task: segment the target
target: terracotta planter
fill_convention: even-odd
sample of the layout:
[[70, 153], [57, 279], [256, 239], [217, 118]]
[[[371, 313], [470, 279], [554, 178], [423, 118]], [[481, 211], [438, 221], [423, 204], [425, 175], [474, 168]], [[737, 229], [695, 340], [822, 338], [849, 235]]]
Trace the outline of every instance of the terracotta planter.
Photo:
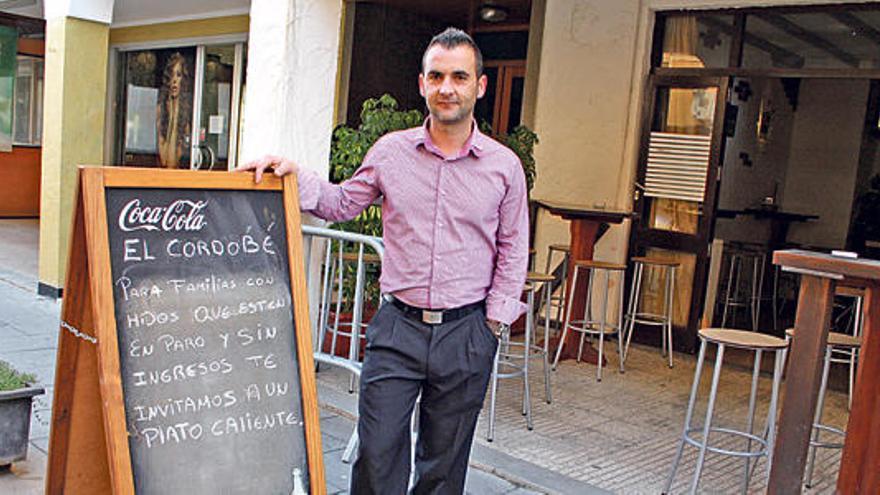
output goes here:
[[[336, 338], [335, 356], [348, 358], [349, 354], [350, 338], [346, 335], [339, 334]], [[349, 313], [340, 313], [340, 330], [348, 333], [353, 314]], [[330, 353], [333, 336], [329, 330], [325, 334], [321, 349], [325, 353]], [[368, 306], [364, 308], [364, 313], [362, 321], [367, 324], [372, 318], [376, 311], [373, 307]], [[362, 328], [360, 332], [359, 351], [359, 356], [363, 356], [366, 345], [366, 339], [364, 338], [365, 328]], [[335, 319], [335, 314], [331, 312], [328, 320], [331, 324]]]
[[26, 458], [30, 426], [32, 400], [34, 396], [43, 394], [45, 390], [41, 387], [29, 387], [10, 391], [0, 392], [0, 467], [8, 465], [16, 461], [24, 460]]

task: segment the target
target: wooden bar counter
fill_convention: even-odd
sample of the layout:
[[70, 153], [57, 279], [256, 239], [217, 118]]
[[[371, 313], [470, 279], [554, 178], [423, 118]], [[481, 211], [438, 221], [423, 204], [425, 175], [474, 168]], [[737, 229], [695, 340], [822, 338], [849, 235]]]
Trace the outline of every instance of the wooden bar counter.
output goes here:
[[[620, 224], [624, 219], [633, 216], [628, 212], [593, 208], [585, 205], [547, 200], [536, 200], [537, 204], [551, 213], [570, 221], [570, 254], [572, 265], [577, 261], [593, 259], [593, 253], [595, 244], [609, 228], [609, 224]], [[572, 319], [578, 319], [582, 318], [586, 296], [586, 279], [581, 278], [576, 289], [574, 302], [571, 309]], [[570, 332], [560, 359], [574, 359], [577, 355], [578, 334]], [[582, 359], [588, 362], [596, 363], [598, 359], [598, 353], [586, 344]], [[565, 296], [567, 302], [570, 295], [573, 269], [569, 269], [567, 284], [567, 290]], [[555, 350], [559, 340], [553, 340], [550, 349]]]
[[801, 274], [800, 291], [795, 324], [796, 332], [791, 345], [788, 371], [784, 387], [784, 395], [768, 488], [769, 494], [799, 494], [808, 450], [831, 314], [835, 289], [838, 284], [865, 288], [864, 311], [865, 315], [860, 356], [852, 407], [848, 424], [837, 485], [837, 494], [880, 494], [880, 261], [834, 257], [827, 254], [796, 250], [774, 252], [774, 263], [784, 270]]

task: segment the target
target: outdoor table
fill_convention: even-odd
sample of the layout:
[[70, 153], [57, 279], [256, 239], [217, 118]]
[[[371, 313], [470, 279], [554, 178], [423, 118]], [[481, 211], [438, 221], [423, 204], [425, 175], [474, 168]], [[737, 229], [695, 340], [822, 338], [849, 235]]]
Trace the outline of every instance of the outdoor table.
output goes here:
[[[577, 261], [593, 259], [593, 253], [595, 244], [609, 228], [609, 224], [620, 224], [624, 219], [633, 216], [630, 212], [602, 209], [578, 204], [539, 199], [535, 202], [541, 207], [546, 209], [552, 214], [570, 221], [570, 251], [571, 267]], [[586, 283], [579, 283], [571, 309], [572, 318], [580, 318], [583, 313], [586, 296]], [[573, 359], [577, 357], [577, 338], [569, 338], [559, 359]], [[585, 346], [582, 359], [588, 362], [597, 363], [599, 354], [589, 346]], [[565, 298], [568, 302], [572, 288], [571, 280], [574, 270], [569, 269]], [[555, 349], [558, 344], [558, 337], [551, 341], [551, 349]]]
[[718, 210], [718, 216], [724, 218], [734, 218], [737, 216], [750, 216], [758, 220], [765, 220], [769, 221], [770, 227], [770, 236], [768, 240], [769, 250], [774, 250], [786, 245], [787, 241], [787, 237], [790, 225], [795, 222], [806, 222], [819, 219], [818, 215], [794, 213], [764, 208], [746, 208], [742, 210]]
[[838, 493], [880, 494], [880, 261], [835, 257], [827, 254], [796, 250], [774, 252], [774, 262], [784, 270], [801, 274], [801, 284], [795, 324], [796, 331], [792, 341], [783, 401], [767, 493], [778, 494], [799, 494], [810, 440], [835, 289], [838, 284], [865, 288], [864, 325], [858, 370], [837, 485]]

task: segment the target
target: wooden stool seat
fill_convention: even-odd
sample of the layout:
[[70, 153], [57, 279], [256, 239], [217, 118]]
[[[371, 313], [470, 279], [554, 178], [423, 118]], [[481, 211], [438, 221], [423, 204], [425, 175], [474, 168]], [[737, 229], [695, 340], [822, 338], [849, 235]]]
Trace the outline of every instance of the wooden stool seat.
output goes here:
[[571, 249], [569, 244], [553, 244], [549, 245], [549, 250], [560, 251], [567, 253], [570, 253]]
[[[366, 263], [372, 263], [377, 264], [381, 262], [380, 258], [377, 254], [373, 253], [363, 253], [363, 261]], [[344, 252], [342, 255], [342, 259], [346, 261], [358, 261], [358, 253], [354, 252]]]
[[538, 283], [551, 282], [555, 280], [555, 277], [551, 275], [539, 272], [535, 272], [531, 271], [532, 272], [528, 272], [526, 279], [527, 282], [536, 282]]
[[865, 297], [865, 290], [862, 288], [847, 286], [840, 285], [835, 288], [835, 295], [847, 296], [852, 297]]
[[645, 264], [663, 266], [678, 267], [680, 266], [680, 262], [673, 260], [660, 259], [656, 258], [646, 257], [632, 257], [631, 261]]
[[787, 347], [787, 342], [780, 338], [765, 334], [750, 331], [720, 328], [707, 328], [699, 330], [699, 335], [706, 340], [718, 344], [723, 344], [741, 348], [756, 349], [781, 349]]
[[626, 271], [626, 265], [614, 263], [595, 260], [578, 260], [574, 262], [575, 266], [598, 269], [610, 270], [615, 271]]
[[[827, 344], [835, 347], [856, 348], [861, 348], [861, 338], [859, 337], [837, 332], [829, 332], [828, 335]], [[795, 328], [788, 328], [785, 332], [788, 337], [794, 337]]]

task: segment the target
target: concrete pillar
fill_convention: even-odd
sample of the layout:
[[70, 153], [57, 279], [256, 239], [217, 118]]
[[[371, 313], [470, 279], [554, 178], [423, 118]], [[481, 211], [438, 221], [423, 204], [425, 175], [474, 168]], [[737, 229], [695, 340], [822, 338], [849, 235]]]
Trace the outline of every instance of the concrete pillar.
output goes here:
[[[334, 117], [343, 7], [343, 0], [252, 0], [251, 7], [248, 60], [241, 156], [243, 162], [270, 153], [291, 158], [304, 168], [314, 170], [324, 177], [328, 176], [330, 143]], [[318, 293], [317, 275], [321, 250], [316, 247], [312, 254], [309, 295], [313, 330], [316, 322]]]
[[330, 139], [333, 126], [336, 78], [338, 66], [342, 12], [342, 1], [338, 0], [252, 0], [248, 60], [242, 143], [242, 157], [244, 161], [269, 153], [290, 157], [303, 167], [315, 170], [324, 175], [328, 172]]
[[68, 251], [67, 247], [75, 193], [76, 167], [81, 164], [101, 164], [103, 160], [104, 124], [106, 92], [109, 26], [113, 4], [112, 0], [92, 1], [78, 0], [56, 1], [48, 0], [45, 5], [47, 22], [46, 32], [41, 199], [39, 271], [38, 293], [58, 297], [64, 281]]

